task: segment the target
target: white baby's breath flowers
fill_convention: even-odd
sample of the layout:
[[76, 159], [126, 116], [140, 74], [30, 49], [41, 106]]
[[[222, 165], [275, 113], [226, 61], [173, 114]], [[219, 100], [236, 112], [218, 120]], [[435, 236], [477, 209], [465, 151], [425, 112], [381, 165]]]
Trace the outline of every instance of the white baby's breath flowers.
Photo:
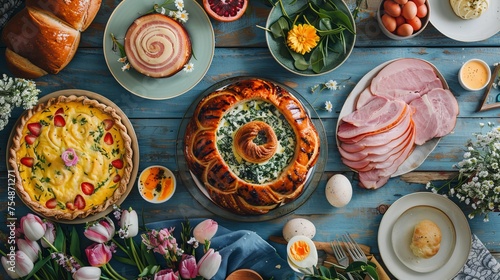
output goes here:
[[185, 7], [184, 2], [183, 0], [175, 0], [175, 5], [178, 10], [184, 10]]
[[[478, 215], [484, 215], [484, 221], [489, 221], [488, 214], [493, 211], [500, 211], [500, 172], [499, 168], [500, 164], [500, 127], [495, 127], [493, 123], [487, 122], [490, 131], [483, 133], [476, 133], [472, 134], [473, 138], [468, 140], [466, 144], [466, 150], [461, 161], [453, 166], [458, 169], [458, 176], [439, 186], [435, 185], [430, 182], [426, 184], [426, 188], [430, 189], [436, 193], [446, 193], [451, 197], [455, 197], [471, 207], [473, 211], [467, 216], [471, 219]], [[480, 122], [480, 127], [482, 128], [486, 125]]]
[[329, 112], [332, 112], [333, 106], [331, 102], [332, 101], [326, 101], [325, 104], [324, 108]]
[[13, 78], [9, 77], [5, 74], [3, 74], [3, 79], [0, 80], [0, 130], [3, 130], [8, 123], [10, 115], [13, 108], [22, 106], [25, 109], [31, 109], [38, 101], [38, 95], [41, 91], [35, 87], [36, 85], [34, 81], [18, 78]]
[[189, 18], [189, 14], [184, 10], [178, 10], [175, 14], [175, 18], [181, 22], [185, 23], [187, 22]]
[[189, 73], [193, 71], [194, 69], [194, 64], [192, 63], [188, 63], [184, 65], [183, 70], [187, 73]]
[[325, 83], [325, 87], [330, 90], [336, 90], [338, 89], [338, 85], [337, 81], [330, 80]]

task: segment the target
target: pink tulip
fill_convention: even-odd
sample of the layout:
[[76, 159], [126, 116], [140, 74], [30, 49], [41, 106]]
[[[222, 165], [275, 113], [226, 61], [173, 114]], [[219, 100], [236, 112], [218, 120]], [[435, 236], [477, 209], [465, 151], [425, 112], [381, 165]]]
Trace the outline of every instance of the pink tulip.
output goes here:
[[22, 217], [20, 222], [21, 224], [21, 229], [23, 233], [24, 233], [26, 238], [32, 241], [36, 241], [40, 239], [45, 233], [46, 229], [46, 226], [39, 216], [37, 216], [30, 213], [23, 217]]
[[96, 223], [85, 229], [84, 234], [87, 238], [95, 242], [99, 243], [103, 243], [108, 241], [111, 240], [115, 233], [115, 226], [113, 222], [109, 217], [105, 217]]
[[210, 241], [216, 233], [218, 228], [218, 226], [217, 222], [211, 219], [206, 219], [197, 225], [193, 230], [193, 235], [197, 241], [203, 244], [207, 241]]
[[154, 277], [154, 280], [179, 280], [178, 274], [173, 272], [171, 269], [165, 269], [156, 273]]
[[55, 239], [56, 233], [55, 227], [53, 223], [49, 222], [45, 222], [46, 228], [46, 230], [44, 234], [45, 239], [41, 239], [41, 243], [42, 247], [47, 248], [51, 246], [47, 243], [47, 241], [53, 244]]
[[2, 256], [1, 258], [1, 262], [4, 269], [9, 277], [13, 279], [17, 279], [21, 277], [22, 276], [17, 275], [15, 263], [16, 265], [15, 256], [14, 254], [14, 260], [9, 261], [7, 258], [8, 257]]
[[9, 259], [3, 256], [1, 259], [2, 265], [7, 273], [11, 278], [15, 279], [27, 276], [34, 268], [34, 264], [28, 256], [22, 251], [16, 251], [14, 256], [9, 256]]
[[17, 242], [18, 249], [25, 253], [30, 259], [33, 263], [34, 262], [38, 259], [38, 255], [41, 250], [40, 246], [39, 245], [36, 241], [32, 241], [25, 239], [18, 239]]
[[135, 210], [123, 210], [121, 214], [120, 222], [119, 223], [120, 227], [124, 232], [124, 238], [130, 238], [135, 237], [138, 233], [138, 216]]
[[222, 260], [220, 255], [219, 252], [215, 252], [213, 248], [212, 248], [207, 251], [207, 252], [200, 260], [198, 263], [198, 274], [203, 277], [207, 279], [210, 279], [215, 276], [215, 275], [219, 269]]
[[106, 264], [110, 261], [112, 257], [112, 253], [110, 249], [107, 245], [100, 243], [96, 243], [92, 245], [91, 245], [85, 249], [85, 252], [88, 260], [91, 266], [98, 267], [100, 267]]
[[72, 274], [74, 280], [99, 280], [101, 275], [101, 269], [97, 267], [87, 266], [79, 268], [73, 275]]
[[195, 278], [198, 274], [198, 269], [195, 257], [191, 255], [188, 255], [184, 254], [180, 263], [179, 267], [179, 271], [182, 278], [187, 279]]

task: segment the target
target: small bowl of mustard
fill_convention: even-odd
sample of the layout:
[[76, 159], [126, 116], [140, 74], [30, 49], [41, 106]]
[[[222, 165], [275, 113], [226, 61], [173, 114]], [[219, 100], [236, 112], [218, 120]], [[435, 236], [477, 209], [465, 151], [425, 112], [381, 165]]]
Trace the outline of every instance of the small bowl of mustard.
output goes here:
[[154, 165], [146, 168], [142, 171], [139, 177], [138, 184], [138, 188], [141, 195], [146, 201], [153, 203], [162, 203], [168, 201], [172, 197], [175, 192], [176, 188], [176, 178], [171, 170], [163, 166], [158, 165]]
[[470, 59], [462, 65], [459, 71], [458, 77], [460, 85], [466, 90], [471, 91], [476, 91], [484, 89], [487, 85], [491, 78], [491, 70], [488, 64], [484, 61], [480, 59]]

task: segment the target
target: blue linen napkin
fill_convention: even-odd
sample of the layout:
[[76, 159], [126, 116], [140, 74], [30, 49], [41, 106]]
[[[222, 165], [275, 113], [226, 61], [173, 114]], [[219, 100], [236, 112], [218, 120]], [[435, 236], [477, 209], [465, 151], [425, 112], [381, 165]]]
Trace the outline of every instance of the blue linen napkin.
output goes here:
[[495, 259], [484, 245], [478, 238], [476, 235], [472, 235], [472, 244], [468, 259], [465, 265], [455, 277], [454, 280], [500, 280], [500, 263]]
[[0, 30], [1, 30], [10, 17], [15, 11], [18, 6], [22, 3], [22, 0], [0, 0]]
[[[276, 251], [276, 249], [254, 232], [247, 230], [242, 230], [232, 231], [219, 225], [217, 233], [211, 240], [211, 247], [220, 253], [222, 260], [218, 273], [214, 276], [213, 280], [223, 280], [232, 272], [238, 269], [244, 268], [251, 269], [257, 272], [266, 280], [274, 277], [275, 280], [290, 279], [296, 279], [293, 271], [288, 265], [286, 261], [282, 259]], [[170, 220], [146, 224], [147, 228], [152, 229], [168, 228], [175, 227], [174, 237], [182, 230], [181, 224], [184, 220]], [[193, 228], [204, 219], [188, 219]], [[202, 252], [197, 252], [197, 256], [202, 256]]]

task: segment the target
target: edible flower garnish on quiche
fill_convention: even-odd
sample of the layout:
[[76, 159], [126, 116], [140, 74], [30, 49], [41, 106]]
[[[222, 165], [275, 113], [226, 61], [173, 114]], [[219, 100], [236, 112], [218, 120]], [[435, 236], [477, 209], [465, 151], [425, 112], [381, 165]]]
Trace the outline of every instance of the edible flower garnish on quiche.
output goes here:
[[77, 155], [75, 150], [71, 148], [67, 148], [62, 154], [61, 157], [67, 167], [69, 167], [73, 166], [77, 164], [79, 159]]

